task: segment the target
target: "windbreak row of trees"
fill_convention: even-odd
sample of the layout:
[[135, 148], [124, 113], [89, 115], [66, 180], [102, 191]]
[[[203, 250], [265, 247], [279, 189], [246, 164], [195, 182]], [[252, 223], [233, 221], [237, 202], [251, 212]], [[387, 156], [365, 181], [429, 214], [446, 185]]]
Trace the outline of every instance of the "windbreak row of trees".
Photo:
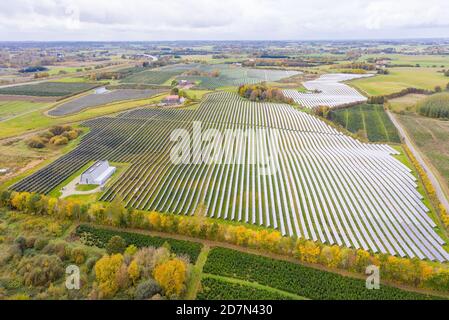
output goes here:
[[111, 203], [81, 203], [76, 200], [59, 199], [37, 194], [4, 191], [0, 195], [0, 205], [6, 208], [36, 215], [47, 215], [62, 219], [69, 219], [96, 223], [118, 227], [129, 227], [184, 235], [199, 238], [228, 243], [240, 246], [253, 248], [261, 251], [289, 256], [304, 262], [320, 264], [332, 268], [347, 270], [354, 272], [363, 273], [368, 265], [377, 265], [383, 269], [383, 278], [403, 284], [439, 290], [449, 290], [449, 270], [442, 265], [431, 263], [417, 259], [400, 258], [388, 255], [374, 254], [367, 251], [326, 245], [303, 239], [297, 239], [293, 237], [283, 237], [279, 231], [266, 229], [255, 229], [241, 225], [222, 224], [212, 219], [204, 218], [204, 209], [201, 205], [194, 217], [139, 211], [124, 207], [120, 197], [116, 197]]
[[428, 97], [418, 104], [418, 108], [417, 109], [420, 114], [427, 117], [436, 118], [449, 119], [449, 93], [442, 93], [434, 95]]

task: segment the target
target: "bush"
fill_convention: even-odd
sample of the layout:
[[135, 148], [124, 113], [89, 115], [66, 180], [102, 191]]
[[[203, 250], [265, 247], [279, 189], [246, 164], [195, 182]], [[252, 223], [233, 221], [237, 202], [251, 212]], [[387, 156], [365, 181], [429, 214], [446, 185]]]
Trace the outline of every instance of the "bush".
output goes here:
[[123, 253], [125, 250], [127, 246], [125, 241], [122, 237], [118, 236], [114, 236], [110, 238], [106, 246], [106, 252], [107, 250], [108, 254], [112, 254]]
[[18, 273], [24, 277], [25, 285], [39, 286], [43, 286], [47, 285], [51, 282], [58, 280], [62, 276], [64, 272], [62, 262], [60, 258], [54, 255], [39, 255], [28, 258], [23, 258], [18, 267]]
[[16, 245], [17, 243], [18, 248], [23, 252], [26, 248], [26, 238], [22, 236], [20, 236], [16, 238], [14, 242], [15, 242]]
[[81, 247], [76, 247], [72, 249], [70, 254], [71, 258], [71, 259], [75, 264], [80, 265], [84, 263], [86, 259], [87, 255], [87, 254], [86, 250]]
[[49, 142], [52, 144], [57, 145], [64, 145], [68, 144], [69, 140], [66, 137], [58, 135], [51, 138]]
[[45, 238], [40, 238], [36, 239], [36, 240], [34, 244], [34, 249], [39, 250], [39, 251], [43, 249], [49, 242], [49, 240]]
[[63, 134], [61, 133], [65, 132], [65, 130], [63, 126], [55, 126], [51, 128], [50, 127], [49, 132], [53, 134], [53, 136], [57, 136]]
[[64, 241], [59, 241], [54, 241], [49, 243], [43, 248], [42, 253], [52, 255], [56, 255], [62, 260], [66, 260], [69, 255], [69, 251], [68, 244]]
[[150, 279], [140, 283], [137, 285], [134, 295], [135, 299], [140, 300], [148, 299], [152, 297], [157, 294], [161, 294], [162, 293], [162, 289], [156, 281], [152, 279]]
[[26, 144], [31, 148], [33, 148], [40, 149], [45, 147], [45, 144], [43, 139], [39, 137], [33, 137], [26, 141]]

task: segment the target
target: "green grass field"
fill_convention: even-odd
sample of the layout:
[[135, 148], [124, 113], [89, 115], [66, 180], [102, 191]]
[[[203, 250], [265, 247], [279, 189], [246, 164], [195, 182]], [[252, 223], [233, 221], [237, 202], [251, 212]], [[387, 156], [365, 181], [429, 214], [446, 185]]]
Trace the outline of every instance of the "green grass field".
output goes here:
[[161, 85], [180, 73], [176, 71], [161, 71], [148, 70], [133, 74], [125, 78], [120, 82], [125, 83], [133, 83], [150, 84], [154, 84]]
[[416, 108], [418, 102], [426, 98], [428, 96], [421, 94], [410, 94], [394, 99], [388, 100], [389, 109], [394, 112], [397, 113], [404, 113], [415, 112]]
[[0, 90], [0, 94], [13, 95], [39, 96], [52, 97], [62, 97], [72, 95], [76, 93], [83, 92], [98, 86], [99, 85], [95, 83], [77, 82], [41, 82], [43, 83], [31, 84], [27, 84], [10, 87], [2, 88]]
[[436, 170], [440, 178], [440, 181], [448, 196], [449, 196], [449, 121], [428, 118], [414, 114], [408, 114], [404, 115], [396, 115], [397, 118], [413, 140], [419, 149], [431, 163]]
[[76, 73], [78, 69], [84, 70], [83, 69], [83, 67], [63, 67], [55, 66], [52, 66], [48, 67], [49, 71], [48, 72], [50, 76], [57, 75], [59, 75], [61, 71], [67, 73]]
[[396, 129], [385, 112], [382, 105], [375, 105], [363, 104], [354, 107], [337, 110], [332, 112], [332, 120], [346, 129], [353, 133], [355, 133], [367, 139], [372, 142], [382, 142], [401, 143]]
[[394, 93], [410, 87], [432, 90], [437, 86], [444, 88], [449, 81], [449, 77], [446, 77], [441, 73], [436, 72], [442, 69], [438, 68], [393, 68], [389, 70], [391, 74], [385, 75], [379, 75], [372, 77], [351, 81], [350, 84], [365, 93], [372, 96], [382, 95], [386, 95]]
[[[39, 110], [28, 113], [24, 115], [4, 122], [0, 122], [0, 139], [18, 135], [26, 133], [30, 131], [44, 129], [56, 125], [79, 122], [85, 120], [130, 109], [144, 106], [158, 102], [162, 99], [163, 95], [161, 95], [148, 99], [138, 100], [127, 102], [114, 103], [89, 109], [74, 115], [63, 117], [53, 118], [45, 115], [43, 111]], [[53, 108], [50, 105], [48, 109]]]
[[360, 60], [365, 60], [369, 58], [388, 58], [393, 59], [389, 62], [394, 65], [409, 64], [415, 65], [418, 64], [422, 67], [430, 67], [435, 66], [439, 67], [443, 66], [449, 69], [449, 56], [439, 55], [415, 55], [393, 54], [381, 55], [383, 56], [375, 55], [366, 55], [362, 56]]
[[18, 101], [0, 101], [0, 121], [4, 121], [6, 119], [28, 112], [41, 109], [45, 107], [49, 103], [41, 102]]

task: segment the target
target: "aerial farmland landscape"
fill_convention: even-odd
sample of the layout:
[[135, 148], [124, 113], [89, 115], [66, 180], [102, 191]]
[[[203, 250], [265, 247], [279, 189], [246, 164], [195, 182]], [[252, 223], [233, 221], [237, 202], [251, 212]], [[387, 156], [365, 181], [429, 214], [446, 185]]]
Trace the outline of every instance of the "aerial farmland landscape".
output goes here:
[[[157, 1], [100, 1], [20, 1], [0, 12], [0, 115], [0, 300], [146, 300], [156, 305], [170, 299], [173, 314], [207, 317], [220, 312], [207, 306], [212, 301], [235, 301], [222, 305], [221, 315], [276, 315], [276, 300], [287, 300], [293, 307], [307, 300], [449, 300], [449, 29], [446, 22], [449, 5], [442, 1], [411, 1], [398, 12], [397, 2], [341, 0], [340, 17], [320, 11], [319, 4], [288, 1], [260, 1], [261, 12], [251, 12], [249, 3], [231, 1], [236, 11], [212, 0], [209, 5], [197, 0], [165, 2]], [[194, 12], [191, 16], [177, 13], [180, 8]], [[142, 11], [158, 17], [150, 22]], [[425, 8], [429, 14], [412, 20]], [[301, 8], [296, 16], [288, 7]], [[384, 17], [395, 14], [395, 23]]]

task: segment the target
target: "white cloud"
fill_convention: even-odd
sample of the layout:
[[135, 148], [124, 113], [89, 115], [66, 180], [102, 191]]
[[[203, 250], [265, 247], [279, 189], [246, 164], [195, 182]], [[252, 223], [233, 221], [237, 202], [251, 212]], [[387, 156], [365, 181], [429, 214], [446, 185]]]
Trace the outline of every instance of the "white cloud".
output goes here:
[[447, 18], [449, 4], [447, 0], [318, 0], [148, 0], [20, 0], [10, 1], [0, 0], [0, 40], [174, 40], [197, 39], [290, 39], [351, 38], [431, 36], [440, 36], [449, 35], [449, 24]]

